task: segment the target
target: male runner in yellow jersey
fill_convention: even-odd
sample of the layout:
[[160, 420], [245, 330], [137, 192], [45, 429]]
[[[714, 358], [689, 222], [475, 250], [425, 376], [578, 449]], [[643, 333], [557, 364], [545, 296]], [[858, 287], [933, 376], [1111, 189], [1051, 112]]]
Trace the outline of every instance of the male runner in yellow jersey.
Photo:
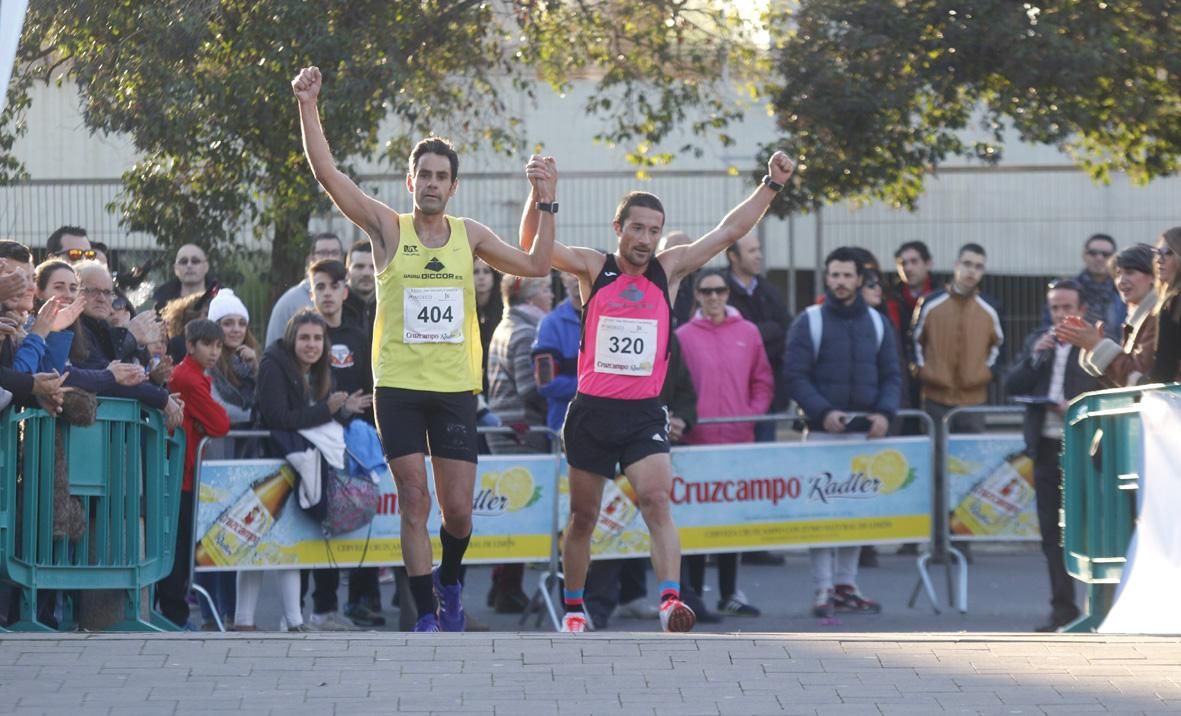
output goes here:
[[[459, 569], [471, 535], [471, 519], [477, 455], [476, 395], [481, 388], [481, 352], [472, 273], [473, 255], [504, 272], [520, 276], [545, 276], [551, 268], [557, 171], [552, 158], [532, 157], [530, 165], [548, 168], [529, 180], [544, 213], [528, 254], [502, 241], [490, 229], [471, 219], [445, 216], [446, 205], [457, 189], [458, 157], [449, 143], [436, 137], [421, 140], [411, 153], [406, 185], [414, 200], [413, 213], [401, 214], [368, 195], [336, 167], [320, 122], [317, 103], [322, 78], [317, 67], [302, 68], [291, 84], [299, 105], [304, 148], [313, 173], [343, 214], [370, 236], [377, 275], [377, 303], [373, 345], [376, 418], [386, 457], [398, 489], [402, 552], [419, 618], [414, 631], [463, 631], [465, 620], [460, 598]], [[442, 519], [440, 567], [432, 572], [432, 548], [426, 525], [431, 508], [424, 461], [429, 447]]]

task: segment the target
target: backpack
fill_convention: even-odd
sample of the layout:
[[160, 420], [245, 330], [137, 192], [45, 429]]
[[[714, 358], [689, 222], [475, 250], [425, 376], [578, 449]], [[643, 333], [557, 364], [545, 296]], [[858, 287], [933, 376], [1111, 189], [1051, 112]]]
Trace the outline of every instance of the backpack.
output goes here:
[[[822, 305], [815, 304], [805, 308], [805, 313], [808, 317], [808, 322], [812, 344], [812, 348], [814, 361], [818, 360], [823, 332], [823, 318]], [[876, 348], [880, 349], [884, 336], [884, 326], [882, 317], [876, 309], [866, 307], [874, 327], [876, 342]]]

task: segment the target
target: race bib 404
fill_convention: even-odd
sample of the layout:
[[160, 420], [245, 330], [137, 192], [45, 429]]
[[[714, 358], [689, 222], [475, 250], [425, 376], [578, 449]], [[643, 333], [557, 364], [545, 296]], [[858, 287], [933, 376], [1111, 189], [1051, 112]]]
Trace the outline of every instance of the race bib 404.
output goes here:
[[405, 343], [462, 343], [464, 339], [463, 332], [464, 307], [463, 300], [463, 289], [458, 287], [405, 287], [404, 292], [404, 334], [403, 339]]

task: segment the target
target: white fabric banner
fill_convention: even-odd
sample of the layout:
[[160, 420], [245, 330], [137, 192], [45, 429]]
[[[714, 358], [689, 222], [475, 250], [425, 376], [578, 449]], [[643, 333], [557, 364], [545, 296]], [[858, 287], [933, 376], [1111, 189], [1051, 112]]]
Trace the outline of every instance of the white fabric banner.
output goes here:
[[10, 81], [28, 2], [28, 0], [0, 0], [0, 113], [5, 108], [8, 85]]
[[1176, 587], [1181, 581], [1181, 520], [1176, 519], [1177, 506], [1181, 504], [1181, 443], [1176, 439], [1181, 433], [1181, 394], [1155, 392], [1144, 395], [1140, 409], [1143, 428], [1143, 461], [1140, 484], [1140, 511], [1135, 533], [1129, 547], [1126, 566], [1115, 603], [1098, 631], [1108, 633], [1181, 634], [1181, 610], [1177, 610]]

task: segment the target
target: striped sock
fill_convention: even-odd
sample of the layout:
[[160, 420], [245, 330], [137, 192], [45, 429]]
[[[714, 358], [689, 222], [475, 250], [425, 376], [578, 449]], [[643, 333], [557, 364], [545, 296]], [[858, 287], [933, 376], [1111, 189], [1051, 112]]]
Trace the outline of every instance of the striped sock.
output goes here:
[[668, 581], [662, 581], [659, 585], [661, 596], [660, 598], [662, 603], [670, 599], [675, 599], [679, 600], [680, 596], [680, 581], [670, 580]]
[[565, 613], [579, 613], [584, 611], [584, 588], [577, 590], [563, 590], [563, 601]]

